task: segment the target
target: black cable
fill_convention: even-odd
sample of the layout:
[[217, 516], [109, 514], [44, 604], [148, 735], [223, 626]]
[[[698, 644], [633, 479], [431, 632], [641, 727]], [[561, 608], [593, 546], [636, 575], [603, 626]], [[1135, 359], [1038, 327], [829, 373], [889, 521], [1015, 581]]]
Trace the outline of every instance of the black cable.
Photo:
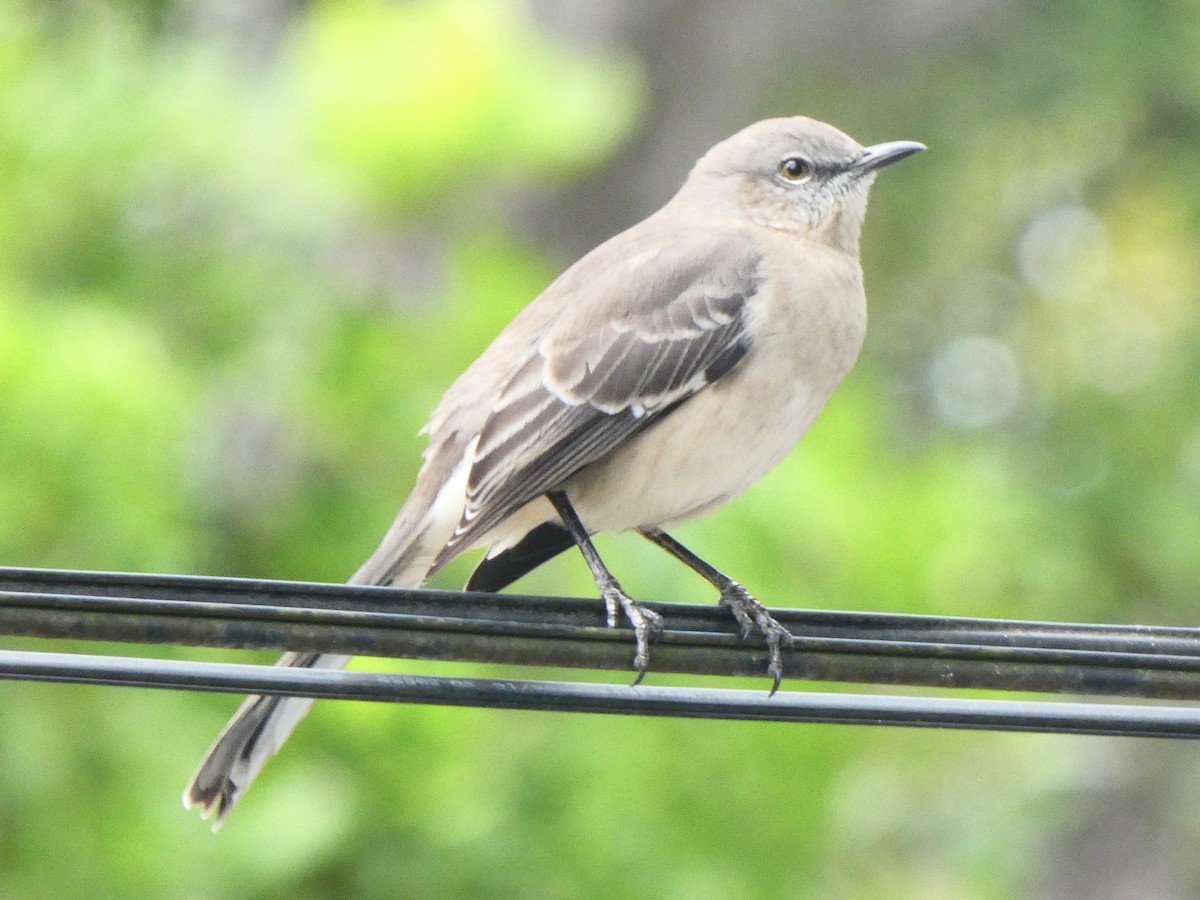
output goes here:
[[1200, 708], [792, 692], [769, 695], [763, 691], [454, 678], [14, 651], [0, 651], [0, 678], [220, 692], [299, 695], [324, 698], [551, 711], [806, 723], [829, 723], [1200, 739]]
[[[628, 628], [606, 629], [600, 601], [520, 595], [392, 589], [186, 576], [0, 569], [0, 633], [28, 636], [242, 648], [308, 650], [368, 655], [629, 670], [634, 637]], [[784, 609], [771, 612], [798, 637], [785, 659], [786, 678], [1200, 700], [1200, 630], [1179, 628], [1066, 624]], [[760, 639], [742, 640], [729, 613], [717, 606], [649, 604], [664, 614], [667, 630], [652, 648], [650, 670], [700, 674], [763, 675], [767, 653]]]

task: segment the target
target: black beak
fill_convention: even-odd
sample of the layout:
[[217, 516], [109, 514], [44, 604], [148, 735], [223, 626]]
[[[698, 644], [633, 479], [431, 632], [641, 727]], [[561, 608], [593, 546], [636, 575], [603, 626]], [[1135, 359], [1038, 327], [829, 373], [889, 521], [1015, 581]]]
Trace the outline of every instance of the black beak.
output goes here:
[[859, 158], [850, 167], [852, 171], [857, 171], [861, 173], [873, 172], [927, 149], [925, 145], [917, 142], [907, 141], [895, 141], [868, 146]]

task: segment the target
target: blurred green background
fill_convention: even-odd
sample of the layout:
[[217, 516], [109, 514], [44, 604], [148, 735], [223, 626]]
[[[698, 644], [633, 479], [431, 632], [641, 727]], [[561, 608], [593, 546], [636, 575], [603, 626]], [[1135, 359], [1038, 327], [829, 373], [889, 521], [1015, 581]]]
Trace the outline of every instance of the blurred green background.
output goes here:
[[[865, 143], [915, 138], [932, 149], [879, 179], [863, 242], [872, 325], [861, 362], [798, 452], [746, 497], [680, 536], [772, 605], [1071, 620], [1197, 624], [1200, 529], [1200, 11], [1195, 3], [976, 0], [903, 3], [557, 0], [24, 2], [0, 2], [0, 564], [342, 580], [370, 553], [411, 484], [423, 443], [415, 433], [448, 383], [522, 305], [579, 254], [662, 204], [706, 147], [759, 117], [803, 113], [833, 122]], [[321, 703], [216, 837], [178, 805], [178, 793], [236, 699], [112, 689], [6, 684], [0, 685], [0, 898], [616, 897], [709, 898], [1200, 897], [1200, 760], [1194, 747], [1142, 741], [602, 718]], [[639, 540], [615, 536], [600, 548], [636, 596], [707, 602], [712, 591]], [[571, 553], [521, 583], [531, 592], [592, 594], [586, 570]], [[409, 672], [496, 672], [480, 667], [395, 664]], [[460, 585], [466, 562], [436, 582]], [[190, 658], [247, 658], [181, 649]]]

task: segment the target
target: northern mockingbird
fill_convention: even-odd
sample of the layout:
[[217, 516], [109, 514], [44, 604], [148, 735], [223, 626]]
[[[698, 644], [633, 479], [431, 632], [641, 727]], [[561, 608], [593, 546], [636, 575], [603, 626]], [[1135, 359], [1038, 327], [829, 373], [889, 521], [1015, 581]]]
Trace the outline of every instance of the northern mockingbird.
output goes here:
[[[715, 146], [698, 161], [678, 193], [661, 210], [582, 257], [527, 306], [448, 390], [423, 430], [430, 438], [415, 487], [376, 551], [351, 579], [351, 584], [419, 586], [455, 557], [478, 546], [488, 547], [467, 588], [495, 592], [572, 545], [580, 548], [606, 605], [609, 627], [623, 614], [636, 632], [635, 669], [644, 674], [650, 638], [663, 627], [661, 616], [629, 597], [598, 556], [589, 535], [634, 529], [710, 581], [747, 634], [757, 629], [769, 647], [769, 671], [777, 688], [791, 635], [744, 589], [661, 530], [717, 509], [747, 489], [784, 458], [807, 430], [858, 356], [867, 322], [858, 241], [875, 172], [925, 148], [916, 142], [891, 142], [865, 148], [829, 125], [797, 116], [760, 121]], [[198, 807], [218, 825], [313, 703], [305, 698], [249, 697], [218, 737], [182, 796], [186, 807]], [[279, 665], [340, 668], [349, 661], [344, 655], [288, 653]]]

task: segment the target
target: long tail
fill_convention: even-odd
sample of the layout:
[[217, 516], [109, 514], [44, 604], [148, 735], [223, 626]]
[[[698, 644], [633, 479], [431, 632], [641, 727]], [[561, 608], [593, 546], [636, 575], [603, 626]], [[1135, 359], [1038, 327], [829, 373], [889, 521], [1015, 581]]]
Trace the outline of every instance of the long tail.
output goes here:
[[[247, 698], [212, 744], [195, 774], [183, 792], [184, 808], [200, 808], [202, 818], [207, 819], [215, 814], [213, 832], [223, 824], [229, 813], [270, 757], [278, 751], [290, 734], [308, 712], [314, 702], [312, 698], [254, 695]], [[276, 665], [339, 669], [346, 666], [352, 657], [342, 655], [287, 653], [280, 658]]]
[[[215, 814], [213, 829], [215, 833], [266, 763], [277, 752], [314, 703], [312, 698], [277, 696], [249, 696], [214, 741], [182, 795], [184, 808], [199, 808], [204, 820]], [[462, 506], [437, 501], [463, 495], [464, 479], [451, 477], [434, 498], [423, 496], [420, 483], [374, 554], [350, 580], [350, 584], [419, 587], [431, 574], [431, 565], [453, 529]], [[309, 653], [286, 653], [276, 665], [337, 669], [346, 667], [351, 656]]]

